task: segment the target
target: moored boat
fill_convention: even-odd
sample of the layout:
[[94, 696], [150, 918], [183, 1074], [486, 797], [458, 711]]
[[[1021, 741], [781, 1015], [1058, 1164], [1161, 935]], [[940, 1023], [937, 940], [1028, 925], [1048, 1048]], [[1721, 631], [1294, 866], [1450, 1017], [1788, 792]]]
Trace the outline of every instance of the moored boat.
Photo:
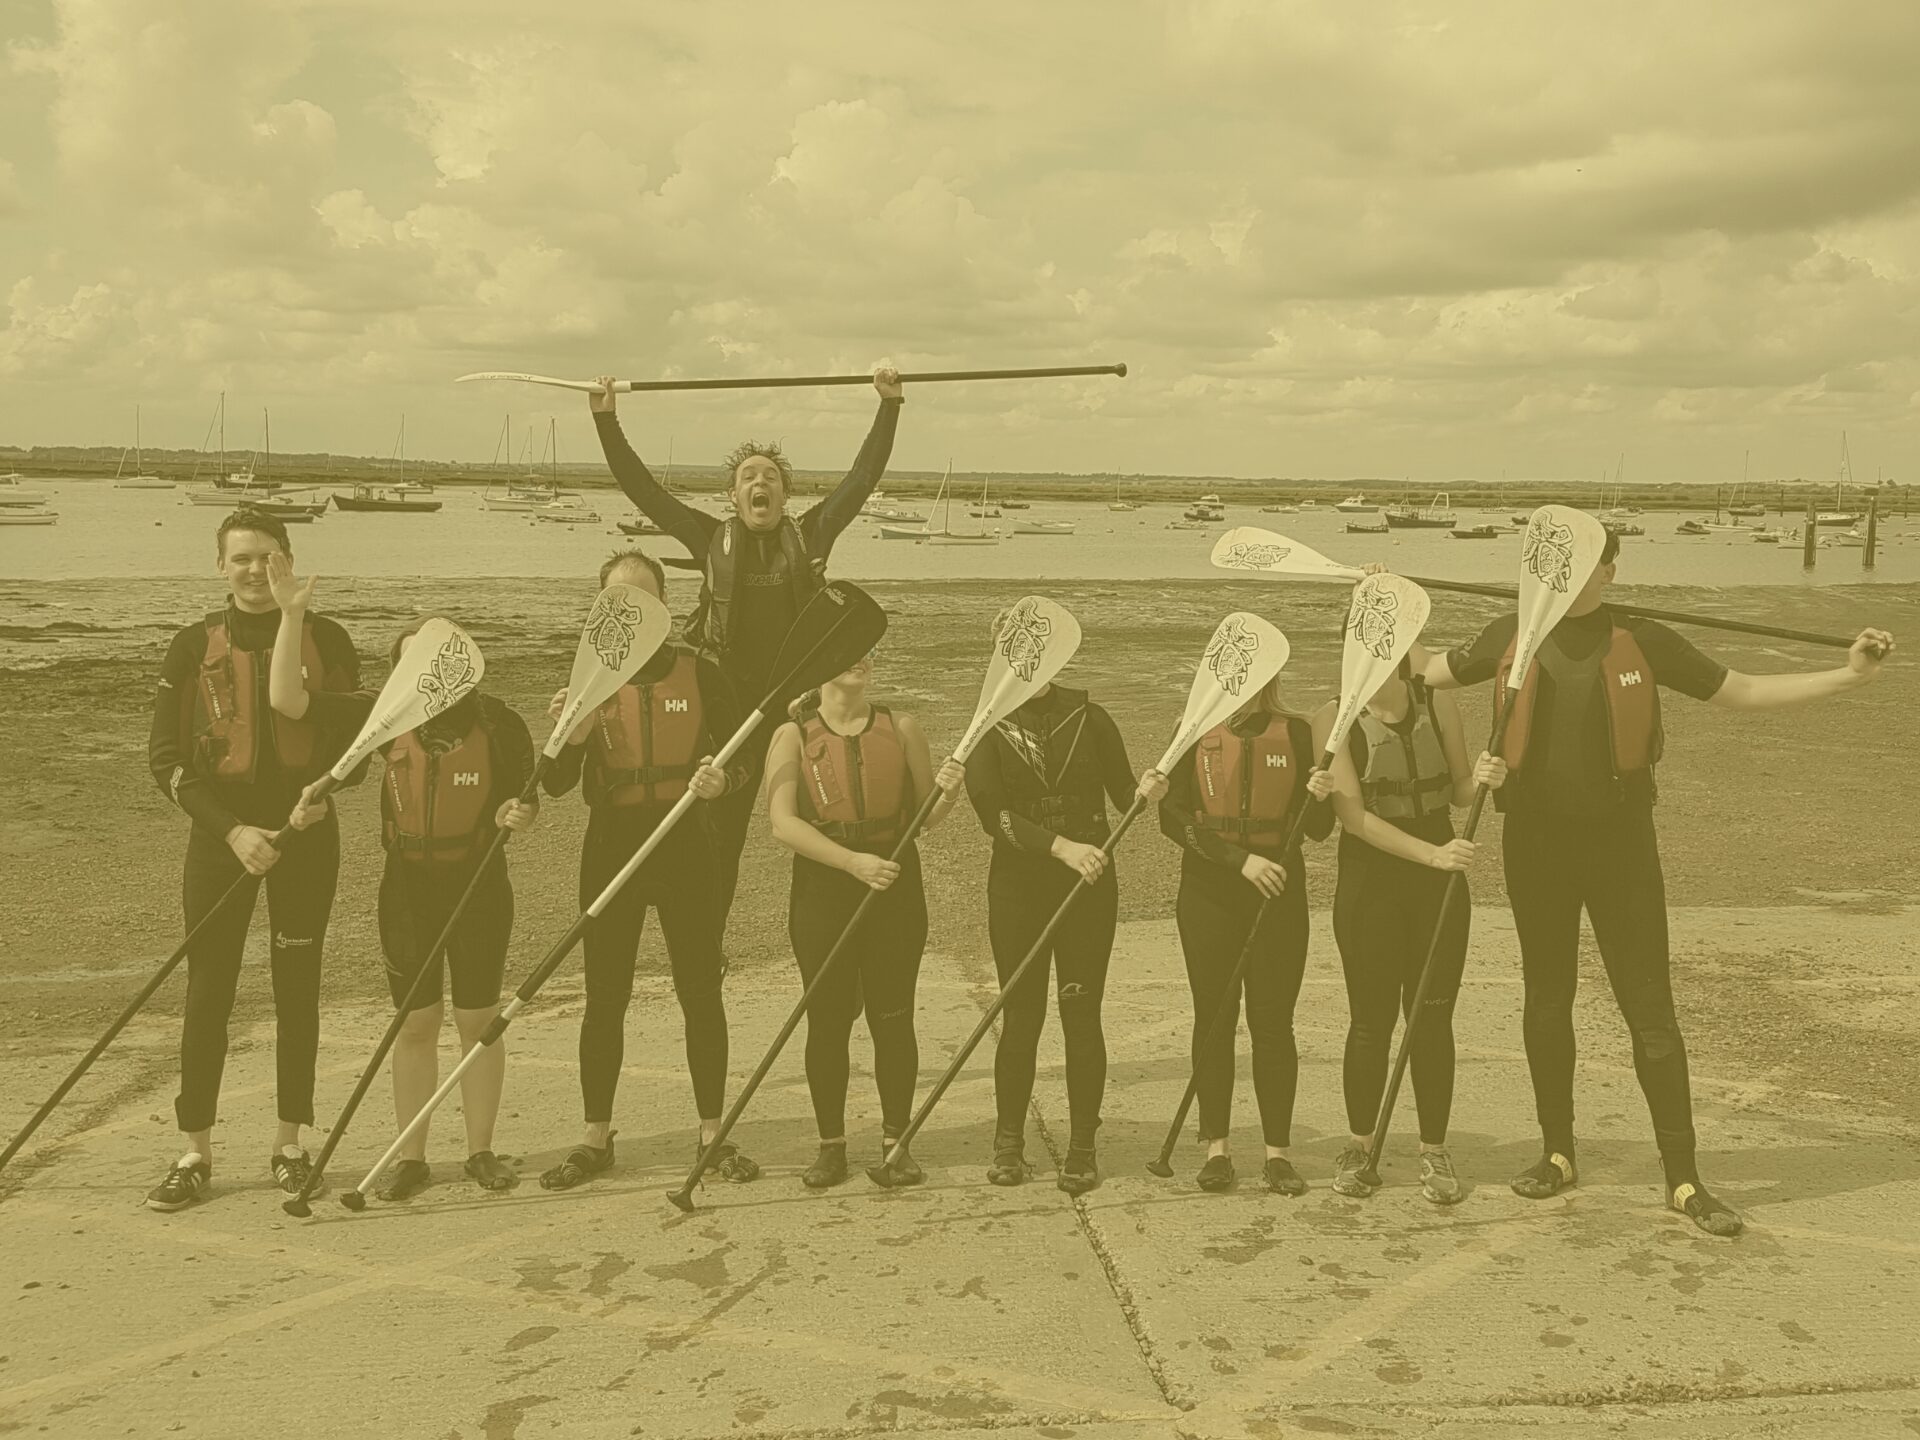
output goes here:
[[1380, 506], [1376, 503], [1368, 501], [1363, 494], [1355, 494], [1337, 503], [1333, 508], [1339, 512], [1353, 514], [1367, 514], [1378, 513]]
[[58, 520], [58, 513], [47, 509], [10, 507], [0, 511], [0, 526], [40, 526], [56, 524]]
[[0, 507], [7, 508], [44, 506], [47, 501], [46, 493], [23, 486], [24, 477], [16, 473], [0, 477]]
[[1490, 524], [1484, 524], [1467, 527], [1457, 527], [1450, 530], [1451, 537], [1457, 540], [1496, 540], [1504, 537], [1507, 532], [1500, 528]]
[[1013, 533], [1017, 535], [1072, 535], [1075, 530], [1075, 523], [1070, 521], [1039, 521], [1022, 519], [1014, 522]]
[[350, 495], [336, 491], [332, 492], [332, 501], [336, 508], [344, 512], [391, 513], [430, 513], [440, 511], [443, 503], [437, 499], [424, 499], [399, 493], [390, 489], [364, 485], [355, 485]]
[[1387, 534], [1391, 528], [1385, 521], [1373, 522], [1348, 521], [1344, 527], [1346, 533], [1367, 534]]
[[1424, 508], [1405, 502], [1388, 507], [1384, 513], [1385, 522], [1393, 528], [1422, 528], [1451, 529], [1457, 522], [1457, 517], [1450, 504], [1447, 492], [1438, 492], [1432, 502]]

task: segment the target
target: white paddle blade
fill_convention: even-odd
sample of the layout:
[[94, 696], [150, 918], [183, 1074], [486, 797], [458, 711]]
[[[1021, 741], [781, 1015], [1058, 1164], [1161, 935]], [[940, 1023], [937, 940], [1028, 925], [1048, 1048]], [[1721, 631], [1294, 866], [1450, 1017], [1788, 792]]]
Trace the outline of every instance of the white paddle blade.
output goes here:
[[1338, 753], [1362, 707], [1394, 673], [1422, 631], [1431, 611], [1428, 593], [1412, 581], [1392, 573], [1369, 574], [1355, 589], [1344, 631], [1339, 707], [1325, 749]]
[[1538, 507], [1530, 518], [1523, 542], [1515, 655], [1508, 682], [1510, 691], [1522, 685], [1540, 643], [1564, 616], [1597, 567], [1606, 538], [1605, 528], [1593, 516], [1566, 506], [1551, 504]]
[[604, 588], [595, 599], [583, 626], [567, 689], [567, 701], [543, 750], [550, 759], [556, 757], [582, 715], [608, 701], [658, 649], [671, 629], [671, 615], [662, 601], [639, 587], [615, 583]]
[[1316, 551], [1288, 537], [1258, 527], [1240, 527], [1229, 531], [1216, 543], [1211, 556], [1211, 563], [1218, 568], [1347, 580], [1358, 580], [1364, 572], [1335, 562]]
[[1077, 619], [1062, 606], [1041, 596], [1026, 596], [1011, 607], [1000, 624], [974, 716], [952, 754], [955, 760], [965, 761], [989, 729], [1041, 690], [1069, 663], [1081, 643], [1082, 633]]
[[[476, 381], [510, 381], [537, 384], [597, 394], [602, 388], [597, 381], [567, 379], [520, 372], [477, 372], [457, 377], [455, 384]], [[624, 388], [616, 383], [616, 390]]]
[[484, 660], [478, 646], [461, 628], [446, 619], [437, 617], [426, 622], [410, 640], [377, 697], [364, 728], [330, 771], [336, 780], [344, 780], [369, 752], [450, 708], [477, 686], [484, 674]]
[[1216, 630], [1199, 665], [1179, 727], [1155, 769], [1167, 775], [1183, 755], [1207, 731], [1228, 718], [1273, 679], [1286, 664], [1291, 649], [1285, 636], [1268, 621], [1244, 611], [1228, 615]]

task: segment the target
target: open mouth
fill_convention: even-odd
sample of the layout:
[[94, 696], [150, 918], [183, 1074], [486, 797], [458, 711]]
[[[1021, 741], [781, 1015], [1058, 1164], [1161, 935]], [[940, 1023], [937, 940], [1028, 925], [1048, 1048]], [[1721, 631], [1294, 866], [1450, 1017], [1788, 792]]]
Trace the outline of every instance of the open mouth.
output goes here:
[[749, 510], [757, 517], [764, 517], [774, 509], [774, 498], [769, 488], [756, 486], [749, 489], [747, 498]]

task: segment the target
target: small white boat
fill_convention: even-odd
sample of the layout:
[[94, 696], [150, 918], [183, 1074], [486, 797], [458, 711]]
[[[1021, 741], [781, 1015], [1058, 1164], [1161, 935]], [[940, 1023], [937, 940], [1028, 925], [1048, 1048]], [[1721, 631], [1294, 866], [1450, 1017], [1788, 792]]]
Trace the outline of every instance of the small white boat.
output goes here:
[[174, 482], [144, 472], [143, 454], [140, 437], [140, 407], [136, 405], [136, 443], [134, 450], [136, 462], [134, 475], [123, 474], [126, 455], [124, 448], [113, 482], [114, 488], [127, 489], [175, 489]]
[[1867, 537], [1856, 527], [1830, 537], [1833, 544], [1847, 548], [1863, 548]]
[[1751, 538], [1754, 543], [1775, 544], [1798, 542], [1800, 538], [1799, 529], [1769, 528], [1756, 528], [1752, 533]]
[[1190, 521], [1205, 523], [1221, 522], [1225, 520], [1224, 508], [1215, 503], [1210, 504], [1204, 499], [1188, 507], [1183, 513], [1183, 518]]
[[1176, 519], [1166, 523], [1166, 528], [1172, 530], [1206, 531], [1212, 528], [1210, 524], [1183, 519]]
[[924, 523], [919, 525], [906, 525], [882, 524], [878, 527], [882, 538], [892, 540], [924, 540], [932, 533]]
[[536, 522], [565, 524], [598, 523], [600, 517], [596, 513], [577, 506], [556, 505], [534, 511], [533, 518]]
[[32, 507], [43, 506], [47, 500], [46, 494], [40, 491], [27, 488], [22, 484], [24, 477], [16, 473], [0, 477], [0, 507]]
[[865, 517], [901, 526], [924, 526], [928, 517], [914, 512], [889, 506], [876, 506], [870, 505], [859, 512]]
[[1122, 512], [1135, 511], [1140, 508], [1139, 503], [1123, 498], [1119, 481], [1116, 476], [1115, 497], [1108, 505], [1108, 509], [1113, 512]]
[[1209, 493], [1199, 497], [1198, 504], [1221, 508], [1223, 503], [1217, 494]]
[[1865, 519], [1864, 515], [1858, 512], [1833, 511], [1835, 512], [1819, 512], [1816, 517], [1816, 525], [1823, 528], [1834, 527], [1856, 527]]
[[31, 526], [52, 525], [58, 521], [58, 512], [42, 509], [8, 508], [0, 511], [0, 526]]
[[1298, 513], [1299, 507], [1294, 505], [1286, 504], [1274, 504], [1260, 507], [1262, 513], [1275, 514], [1289, 514]]
[[1036, 521], [1023, 519], [1014, 521], [1013, 533], [1017, 535], [1072, 535], [1075, 531], [1075, 523], [1068, 521]]
[[1353, 514], [1366, 514], [1379, 513], [1379, 504], [1367, 501], [1363, 494], [1355, 494], [1337, 503], [1333, 508], [1339, 512]]
[[950, 533], [933, 532], [923, 537], [921, 543], [932, 545], [975, 545], [998, 544], [1004, 537], [997, 531], [991, 531], [978, 534]]

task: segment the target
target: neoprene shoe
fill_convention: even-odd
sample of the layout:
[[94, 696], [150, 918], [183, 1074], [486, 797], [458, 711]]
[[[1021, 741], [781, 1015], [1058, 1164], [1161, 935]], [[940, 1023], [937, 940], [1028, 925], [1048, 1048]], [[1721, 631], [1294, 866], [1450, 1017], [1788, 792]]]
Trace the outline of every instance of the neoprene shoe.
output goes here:
[[818, 1156], [802, 1175], [803, 1185], [810, 1189], [824, 1189], [839, 1185], [848, 1179], [849, 1173], [846, 1144], [842, 1141], [820, 1143]]
[[1223, 1154], [1207, 1157], [1197, 1176], [1197, 1184], [1201, 1190], [1213, 1193], [1222, 1193], [1233, 1187], [1236, 1178], [1234, 1166], [1230, 1156]]

